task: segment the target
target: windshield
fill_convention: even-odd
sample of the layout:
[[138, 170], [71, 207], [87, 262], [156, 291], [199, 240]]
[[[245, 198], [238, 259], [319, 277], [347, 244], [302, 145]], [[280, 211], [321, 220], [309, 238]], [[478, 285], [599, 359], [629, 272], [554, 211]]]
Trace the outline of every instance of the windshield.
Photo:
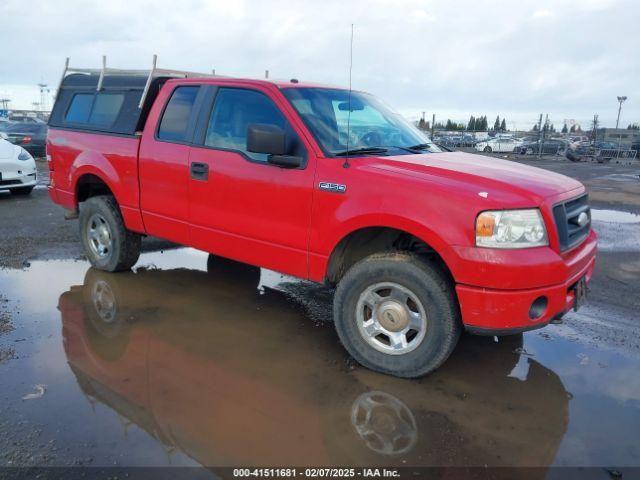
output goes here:
[[[350, 103], [348, 90], [322, 88], [285, 88], [283, 92], [305, 123], [326, 154], [331, 155], [341, 155], [347, 153], [368, 153], [379, 154], [386, 151], [395, 154], [410, 154], [442, 151], [418, 129], [371, 95], [360, 92], [352, 92]], [[349, 103], [351, 106], [351, 113], [349, 118]]]

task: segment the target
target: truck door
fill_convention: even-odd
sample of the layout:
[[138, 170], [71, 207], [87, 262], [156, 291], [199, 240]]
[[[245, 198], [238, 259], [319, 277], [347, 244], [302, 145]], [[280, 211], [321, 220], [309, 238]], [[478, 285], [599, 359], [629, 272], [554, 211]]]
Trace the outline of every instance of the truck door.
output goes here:
[[[268, 94], [268, 90], [234, 87], [211, 88], [208, 109], [206, 100], [199, 122], [198, 131], [190, 152], [189, 213], [191, 244], [197, 248], [248, 263], [303, 277], [307, 276], [308, 240], [315, 166], [315, 157], [283, 110], [284, 100], [273, 100]], [[305, 159], [301, 168], [284, 168], [268, 163], [268, 155], [249, 152], [247, 148], [247, 131], [250, 124], [269, 124], [284, 128], [290, 153]]]
[[150, 114], [149, 119], [157, 118], [158, 122], [148, 121], [140, 144], [139, 159], [140, 203], [145, 229], [149, 234], [184, 244], [189, 243], [188, 215], [189, 203], [188, 192], [189, 170], [189, 145], [193, 137], [198, 110], [204, 95], [204, 89], [197, 85], [179, 85], [172, 89], [166, 89], [158, 96]]

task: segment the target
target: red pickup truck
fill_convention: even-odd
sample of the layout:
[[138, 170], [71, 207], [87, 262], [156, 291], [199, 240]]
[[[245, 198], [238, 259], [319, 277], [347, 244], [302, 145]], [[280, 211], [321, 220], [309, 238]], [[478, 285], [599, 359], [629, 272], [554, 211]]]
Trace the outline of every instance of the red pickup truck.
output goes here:
[[486, 156], [439, 150], [426, 136], [371, 95], [362, 92], [290, 81], [253, 80], [208, 76], [176, 78], [158, 74], [104, 75], [104, 71], [67, 74], [63, 79], [49, 123], [47, 147], [51, 176], [50, 197], [79, 218], [81, 239], [92, 266], [109, 271], [128, 270], [138, 261], [142, 235], [157, 236], [221, 256], [337, 287], [334, 300], [334, 321], [340, 341], [358, 362], [375, 370], [403, 377], [421, 376], [439, 367], [452, 352], [463, 329], [479, 334], [502, 335], [539, 328], [581, 304], [595, 264], [596, 234], [592, 231], [587, 193], [581, 183], [558, 174]]

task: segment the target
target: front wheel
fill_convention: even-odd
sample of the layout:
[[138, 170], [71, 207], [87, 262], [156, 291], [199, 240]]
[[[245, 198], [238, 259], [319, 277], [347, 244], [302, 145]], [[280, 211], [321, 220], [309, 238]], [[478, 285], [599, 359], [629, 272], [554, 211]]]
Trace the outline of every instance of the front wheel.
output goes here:
[[492, 148], [489, 146], [485, 146], [487, 147], [484, 147], [483, 151], [487, 153], [491, 153], [492, 152]]
[[136, 263], [140, 255], [141, 241], [141, 236], [126, 229], [117, 203], [114, 197], [109, 195], [100, 195], [88, 199], [82, 206], [79, 219], [81, 239], [88, 258], [91, 264], [98, 269], [111, 272], [128, 270]]
[[421, 257], [407, 253], [384, 253], [370, 256], [351, 267], [339, 284], [334, 298], [334, 316], [337, 333], [341, 341], [350, 354], [362, 365], [373, 370], [401, 377], [418, 377], [434, 371], [448, 358], [457, 343], [461, 329], [460, 313], [452, 284], [442, 270], [434, 263], [425, 262]]

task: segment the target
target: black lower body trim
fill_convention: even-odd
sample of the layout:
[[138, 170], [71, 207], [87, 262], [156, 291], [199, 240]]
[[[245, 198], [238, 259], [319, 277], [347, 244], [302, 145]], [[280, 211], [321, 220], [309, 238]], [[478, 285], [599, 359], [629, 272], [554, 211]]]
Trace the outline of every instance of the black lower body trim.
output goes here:
[[501, 329], [496, 329], [466, 325], [465, 326], [466, 331], [470, 333], [475, 335], [488, 336], [503, 336], [514, 335], [542, 328], [548, 325], [549, 321], [545, 322], [539, 323], [533, 325], [522, 327], [507, 328]]

